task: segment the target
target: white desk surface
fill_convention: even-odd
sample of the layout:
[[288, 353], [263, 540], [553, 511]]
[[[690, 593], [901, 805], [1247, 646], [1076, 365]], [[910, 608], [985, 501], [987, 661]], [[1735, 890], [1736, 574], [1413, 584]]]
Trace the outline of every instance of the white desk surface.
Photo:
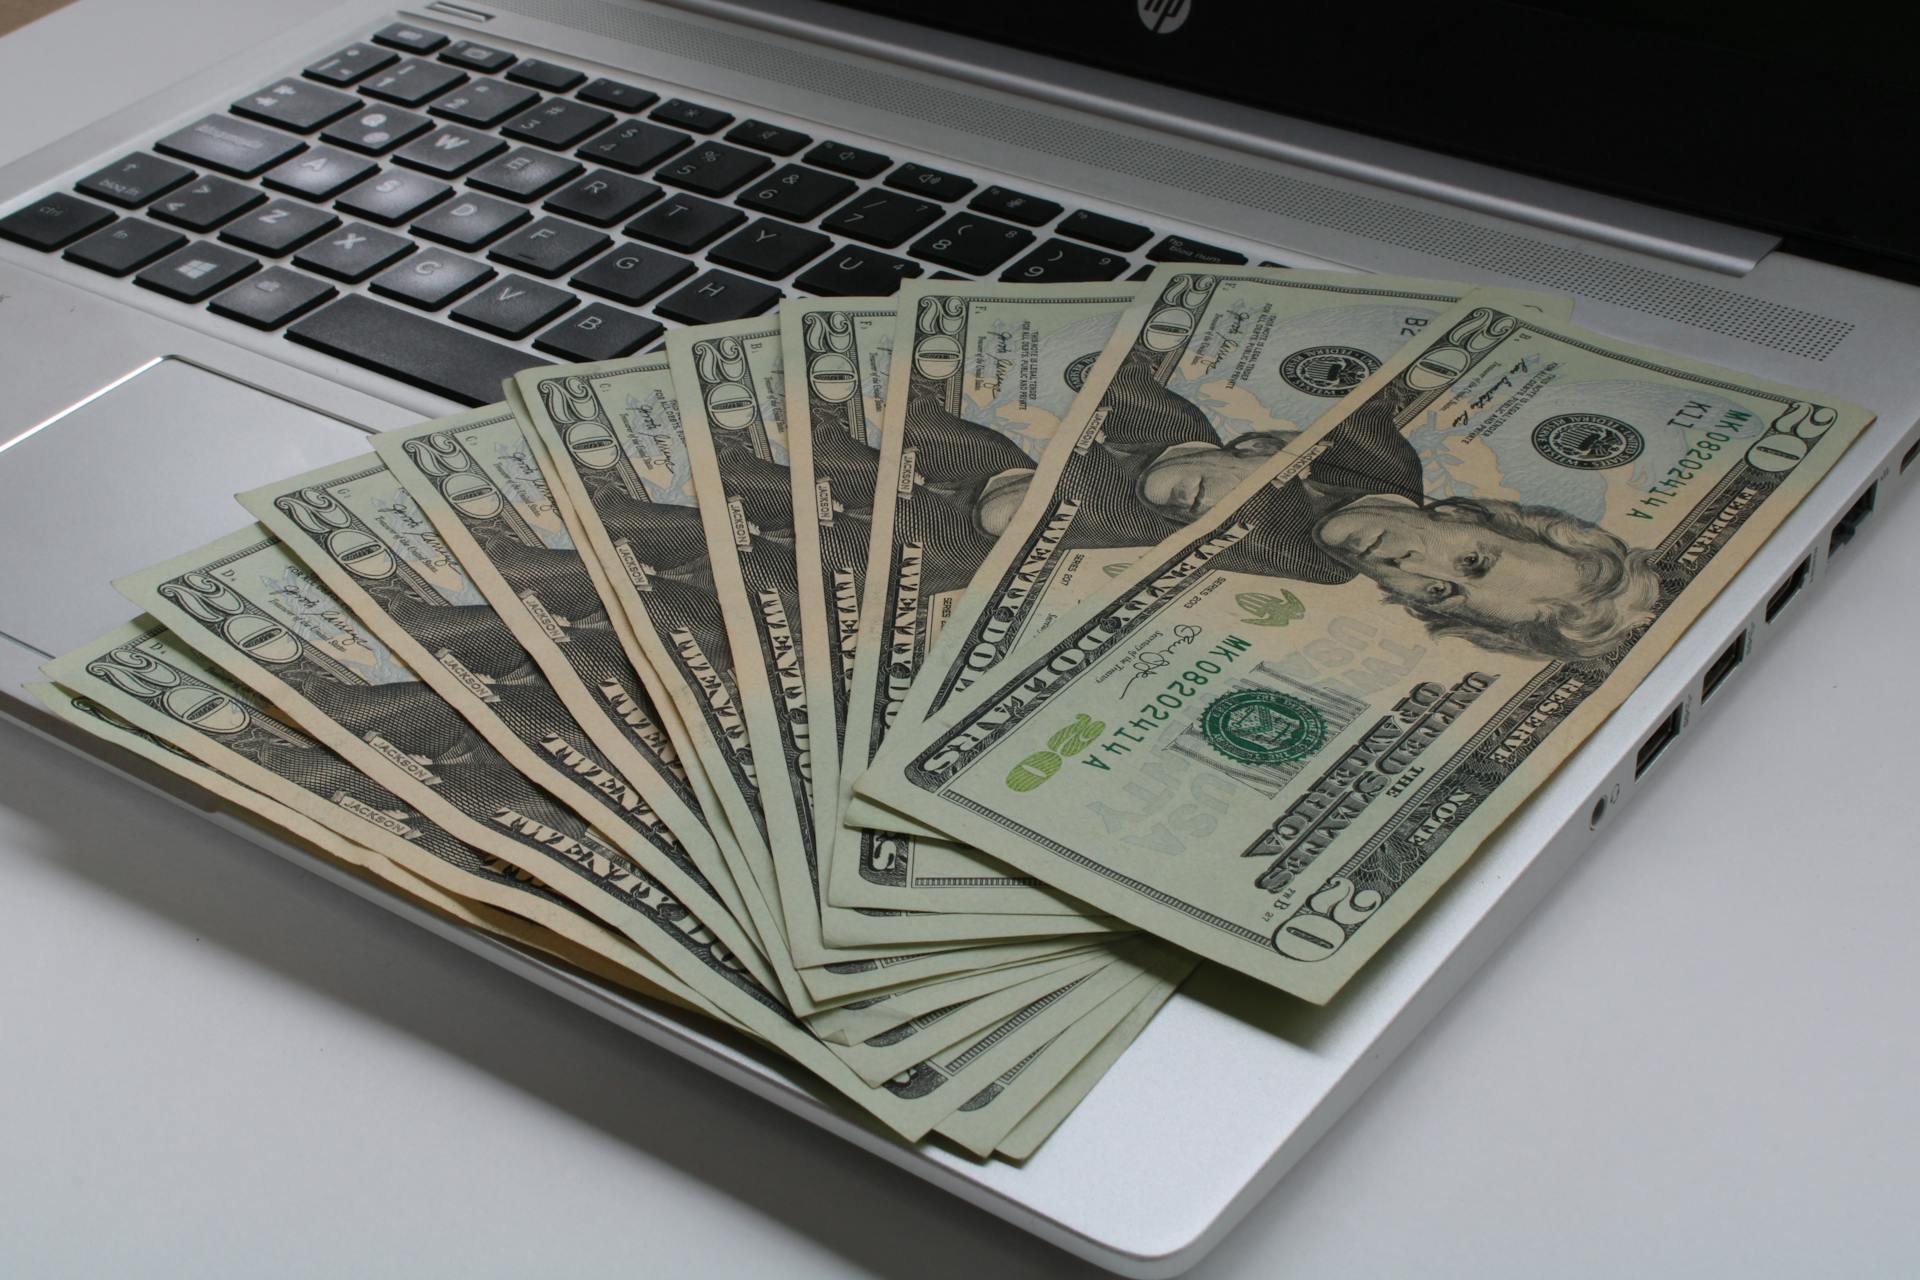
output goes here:
[[[1093, 1270], [180, 811], [0, 726], [0, 1274], [259, 1276], [571, 1274], [753, 1276], [1057, 1277]], [[1798, 608], [1798, 626], [1752, 662], [1663, 762], [1664, 779], [1616, 817], [1611, 832], [1362, 1101], [1194, 1275], [1207, 1277], [1911, 1274], [1920, 1263], [1916, 978], [1920, 976], [1920, 746], [1910, 723], [1920, 699], [1920, 500], [1889, 493], [1862, 538]], [[137, 0], [86, 0], [0, 42], [0, 163], [55, 135], [55, 115], [109, 110], [161, 86], [197, 57], [234, 50], [312, 10], [300, 0], [198, 6]]]

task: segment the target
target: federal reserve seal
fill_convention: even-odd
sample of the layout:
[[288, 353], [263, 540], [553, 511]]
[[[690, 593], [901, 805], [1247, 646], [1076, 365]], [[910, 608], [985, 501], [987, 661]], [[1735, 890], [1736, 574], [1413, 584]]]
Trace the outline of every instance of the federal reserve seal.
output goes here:
[[1075, 393], [1082, 390], [1087, 376], [1099, 357], [1100, 352], [1091, 352], [1074, 359], [1064, 368], [1063, 379]]
[[1531, 433], [1532, 444], [1541, 455], [1560, 466], [1584, 470], [1607, 469], [1625, 465], [1643, 453], [1645, 444], [1643, 435], [1630, 424], [1611, 417], [1593, 413], [1571, 413], [1552, 416], [1540, 422]]
[[1207, 742], [1222, 755], [1241, 763], [1263, 765], [1301, 759], [1318, 750], [1328, 738], [1326, 722], [1315, 708], [1298, 698], [1272, 690], [1253, 689], [1231, 692], [1215, 699], [1202, 714], [1200, 725]]
[[1279, 371], [1283, 379], [1294, 388], [1307, 394], [1324, 397], [1343, 397], [1378, 369], [1381, 362], [1369, 352], [1350, 346], [1329, 345], [1306, 348], [1293, 353], [1282, 360]]

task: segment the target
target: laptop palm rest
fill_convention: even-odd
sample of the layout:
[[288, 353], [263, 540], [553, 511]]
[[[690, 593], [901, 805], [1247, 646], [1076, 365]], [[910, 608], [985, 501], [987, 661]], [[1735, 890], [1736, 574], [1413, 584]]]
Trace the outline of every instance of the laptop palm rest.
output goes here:
[[46, 654], [60, 654], [124, 621], [136, 611], [108, 585], [113, 578], [216, 538], [248, 522], [232, 494], [367, 450], [366, 434], [336, 419], [176, 356], [159, 356], [107, 380], [93, 393], [41, 423], [0, 422], [0, 501], [14, 541], [0, 565], [0, 631]]

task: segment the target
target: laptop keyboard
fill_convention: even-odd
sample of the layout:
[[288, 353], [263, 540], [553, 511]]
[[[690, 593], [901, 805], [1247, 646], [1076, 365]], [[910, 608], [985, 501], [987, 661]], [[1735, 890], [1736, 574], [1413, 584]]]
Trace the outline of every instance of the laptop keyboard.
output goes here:
[[786, 294], [883, 295], [919, 275], [1047, 282], [1137, 279], [1159, 262], [1245, 263], [1246, 254], [980, 179], [645, 86], [395, 23], [258, 89], [0, 220], [0, 236], [113, 277], [470, 406], [498, 400], [501, 379], [537, 363], [615, 359], [655, 346], [669, 327], [734, 320], [766, 312]]

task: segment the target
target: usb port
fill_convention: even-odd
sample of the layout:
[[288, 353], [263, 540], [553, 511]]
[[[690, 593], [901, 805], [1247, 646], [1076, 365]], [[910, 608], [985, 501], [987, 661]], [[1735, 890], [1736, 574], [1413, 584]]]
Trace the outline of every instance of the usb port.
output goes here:
[[1768, 601], [1764, 617], [1767, 622], [1772, 622], [1806, 583], [1810, 574], [1811, 557], [1801, 562], [1789, 577]]
[[1829, 538], [1829, 558], [1849, 542], [1874, 509], [1877, 492], [1877, 483], [1868, 488], [1834, 526]]
[[1916, 440], [1914, 444], [1910, 446], [1904, 454], [1899, 466], [1899, 472], [1904, 473], [1920, 455], [1920, 440]]
[[1641, 777], [1679, 734], [1682, 726], [1685, 707], [1683, 703], [1674, 709], [1642, 744], [1636, 756], [1635, 779]]
[[1744, 632], [1714, 660], [1703, 676], [1701, 694], [1703, 703], [1712, 696], [1726, 679], [1745, 659], [1749, 643], [1749, 635]]

